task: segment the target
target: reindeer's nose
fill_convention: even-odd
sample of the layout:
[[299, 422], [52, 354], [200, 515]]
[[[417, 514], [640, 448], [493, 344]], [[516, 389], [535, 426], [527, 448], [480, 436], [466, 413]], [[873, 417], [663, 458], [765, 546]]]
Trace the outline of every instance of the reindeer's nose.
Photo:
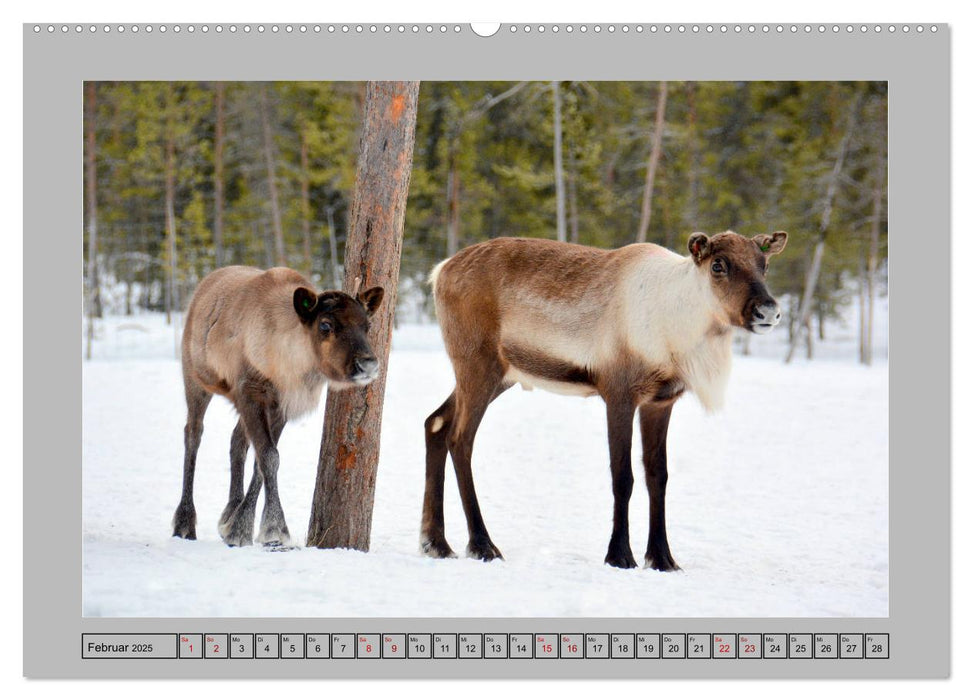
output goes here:
[[764, 302], [754, 307], [752, 313], [752, 323], [751, 330], [757, 333], [767, 333], [781, 321], [781, 310], [778, 304], [774, 301]]
[[355, 374], [364, 378], [373, 379], [377, 374], [379, 363], [377, 359], [373, 356], [362, 356], [355, 359], [354, 364]]

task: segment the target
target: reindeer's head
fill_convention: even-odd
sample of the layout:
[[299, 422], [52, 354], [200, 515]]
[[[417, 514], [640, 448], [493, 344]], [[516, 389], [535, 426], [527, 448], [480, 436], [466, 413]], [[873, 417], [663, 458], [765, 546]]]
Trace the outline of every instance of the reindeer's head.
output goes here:
[[688, 247], [695, 264], [708, 275], [713, 291], [731, 325], [743, 328], [758, 334], [769, 333], [781, 320], [781, 308], [765, 287], [765, 274], [770, 257], [781, 252], [786, 245], [788, 234], [784, 231], [758, 235], [750, 239], [732, 232], [728, 231], [710, 237], [703, 233], [693, 233], [689, 239]]
[[384, 295], [384, 288], [376, 287], [366, 290], [355, 297], [339, 291], [325, 291], [318, 294], [304, 286], [295, 290], [293, 298], [294, 308], [309, 336], [316, 356], [318, 368], [331, 382], [366, 385], [378, 376], [379, 364], [368, 341], [369, 320], [380, 305]]

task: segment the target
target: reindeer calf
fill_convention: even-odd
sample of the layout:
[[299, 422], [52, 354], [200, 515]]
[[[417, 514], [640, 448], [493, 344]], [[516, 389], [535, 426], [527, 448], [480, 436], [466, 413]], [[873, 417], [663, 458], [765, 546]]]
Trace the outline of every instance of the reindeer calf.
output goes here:
[[783, 251], [788, 235], [782, 231], [749, 239], [730, 231], [710, 237], [697, 232], [688, 239], [689, 258], [651, 244], [637, 244], [610, 251], [539, 239], [496, 239], [467, 248], [436, 266], [431, 276], [439, 322], [456, 377], [456, 389], [425, 422], [426, 478], [420, 543], [424, 553], [434, 557], [454, 556], [444, 534], [443, 495], [446, 454], [451, 454], [468, 526], [468, 555], [487, 561], [502, 556], [485, 528], [473, 485], [471, 458], [476, 431], [489, 404], [515, 383], [566, 394], [603, 397], [606, 404], [614, 504], [613, 531], [604, 562], [623, 569], [637, 566], [629, 544], [628, 505], [632, 490], [631, 445], [634, 413], [638, 409], [651, 514], [645, 564], [662, 571], [678, 568], [670, 552], [665, 529], [666, 437], [672, 406], [686, 390], [693, 391], [708, 410], [721, 406], [731, 361], [731, 329], [736, 326], [757, 333], [768, 333], [781, 319], [778, 305], [765, 288], [764, 279], [768, 258]]
[[[200, 282], [189, 307], [182, 343], [182, 364], [188, 414], [185, 430], [185, 451], [182, 498], [173, 518], [173, 536], [196, 539], [196, 514], [192, 498], [196, 457], [203, 430], [203, 417], [214, 393], [226, 396], [240, 414], [230, 444], [231, 479], [228, 502], [219, 520], [219, 534], [230, 547], [252, 544], [255, 509], [260, 490], [265, 483], [265, 501], [258, 541], [268, 546], [288, 547], [290, 539], [278, 493], [277, 474], [279, 463], [277, 444], [287, 420], [311, 411], [318, 405], [324, 383], [340, 388], [366, 385], [378, 375], [378, 363], [367, 340], [369, 318], [383, 301], [383, 288], [374, 287], [355, 297], [338, 291], [315, 292], [311, 284], [296, 271], [280, 267], [266, 271], [236, 265], [214, 271]], [[243, 491], [244, 465], [249, 444], [256, 450], [256, 464], [245, 498]]]

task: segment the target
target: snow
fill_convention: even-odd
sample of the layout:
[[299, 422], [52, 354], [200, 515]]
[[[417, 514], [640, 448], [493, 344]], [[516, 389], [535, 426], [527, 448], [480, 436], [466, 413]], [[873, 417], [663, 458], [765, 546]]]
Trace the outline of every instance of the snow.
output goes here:
[[[452, 372], [435, 325], [402, 325], [395, 333], [390, 362], [370, 552], [306, 549], [272, 553], [255, 547], [229, 549], [220, 540], [215, 526], [228, 494], [228, 444], [236, 418], [228, 402], [217, 397], [209, 407], [196, 474], [197, 542], [171, 538], [170, 521], [180, 496], [185, 410], [179, 362], [175, 356], [177, 332], [158, 315], [108, 318], [98, 323], [93, 360], [83, 364], [83, 611], [84, 616], [232, 617], [879, 617], [888, 615], [888, 388], [885, 299], [880, 307], [876, 365], [856, 365], [852, 319], [817, 346], [817, 360], [783, 365], [784, 333], [752, 339], [751, 356], [736, 356], [724, 411], [708, 416], [690, 394], [675, 407], [669, 431], [668, 531], [672, 552], [684, 571], [618, 570], [602, 564], [611, 530], [612, 502], [603, 401], [511, 389], [492, 405], [478, 434], [474, 459], [476, 486], [487, 527], [506, 561], [432, 560], [417, 553], [424, 478], [423, 421], [453, 389]], [[324, 405], [315, 413], [286, 427], [281, 440], [280, 493], [291, 533], [302, 543], [309, 519]], [[638, 442], [634, 441], [635, 486], [630, 509], [632, 550], [641, 564], [647, 537], [648, 505]], [[446, 478], [446, 534], [454, 550], [464, 552], [467, 530], [451, 467]]]

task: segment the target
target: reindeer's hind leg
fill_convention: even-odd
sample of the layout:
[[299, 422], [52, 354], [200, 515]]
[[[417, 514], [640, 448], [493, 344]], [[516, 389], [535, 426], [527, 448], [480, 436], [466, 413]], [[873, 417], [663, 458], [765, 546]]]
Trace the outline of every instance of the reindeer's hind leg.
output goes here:
[[[219, 519], [219, 530], [221, 534], [228, 524], [239, 505], [244, 499], [243, 483], [244, 477], [244, 467], [249, 446], [242, 420], [238, 420], [232, 435], [230, 449], [230, 459], [231, 477], [228, 501]], [[258, 469], [253, 471], [258, 474]]]
[[203, 421], [206, 410], [213, 395], [191, 380], [186, 379], [185, 386], [188, 413], [184, 433], [185, 454], [184, 459], [182, 497], [172, 520], [173, 536], [181, 537], [192, 540], [196, 539], [196, 515], [193, 499], [193, 489], [196, 458], [203, 430]]
[[277, 477], [279, 465], [277, 446], [282, 431], [286, 423], [286, 419], [281, 411], [275, 410], [270, 413], [269, 430], [270, 445], [257, 453], [261, 455], [259, 466], [264, 478], [265, 498], [260, 530], [258, 540], [266, 546], [289, 548], [291, 540], [279, 497]]
[[[244, 498], [242, 495], [242, 485], [243, 469], [248, 441], [242, 416], [233, 435], [233, 447], [239, 447], [240, 443], [243, 447], [234, 454], [238, 462], [238, 481], [235, 469], [237, 462], [233, 462], [234, 471], [231, 477], [231, 500], [233, 493], [240, 493], [241, 500], [229, 516], [220, 522], [220, 533], [224, 541], [231, 546], [246, 546], [252, 544], [256, 507], [259, 495], [264, 483], [264, 470], [261, 465], [260, 458], [261, 452], [259, 447], [256, 448], [257, 457], [252, 476]], [[259, 411], [252, 411], [251, 416], [258, 426], [254, 429], [260, 434], [266, 425], [267, 436], [274, 451], [286, 421], [280, 414], [274, 412], [272, 423], [268, 422]], [[238, 483], [238, 492], [234, 492], [232, 486]], [[263, 514], [265, 522], [266, 507]], [[290, 535], [287, 531], [287, 543]], [[282, 518], [282, 508], [280, 512]]]
[[[229, 442], [229, 500], [219, 518], [219, 534], [225, 539], [231, 521], [236, 510], [243, 501], [243, 470], [246, 465], [246, 454], [249, 450], [249, 441], [246, 437], [246, 430], [243, 426], [243, 420], [238, 420], [233, 431], [233, 436]], [[258, 469], [253, 470], [254, 475], [259, 473]], [[257, 487], [257, 495], [259, 495], [259, 487]], [[260, 480], [260, 486], [264, 483]]]
[[483, 521], [474, 487], [471, 465], [472, 450], [475, 436], [488, 405], [508, 387], [503, 384], [503, 371], [497, 359], [495, 364], [476, 367], [474, 373], [456, 366], [457, 385], [455, 395], [455, 415], [447, 437], [447, 446], [453, 462], [468, 526], [469, 538], [467, 549], [468, 556], [486, 561], [502, 557], [501, 553], [491, 540]]
[[426, 464], [426, 477], [420, 538], [420, 546], [423, 553], [436, 558], [454, 557], [456, 555], [445, 540], [443, 506], [445, 466], [448, 450], [446, 440], [454, 418], [455, 396], [454, 391], [440, 407], [425, 420]]

